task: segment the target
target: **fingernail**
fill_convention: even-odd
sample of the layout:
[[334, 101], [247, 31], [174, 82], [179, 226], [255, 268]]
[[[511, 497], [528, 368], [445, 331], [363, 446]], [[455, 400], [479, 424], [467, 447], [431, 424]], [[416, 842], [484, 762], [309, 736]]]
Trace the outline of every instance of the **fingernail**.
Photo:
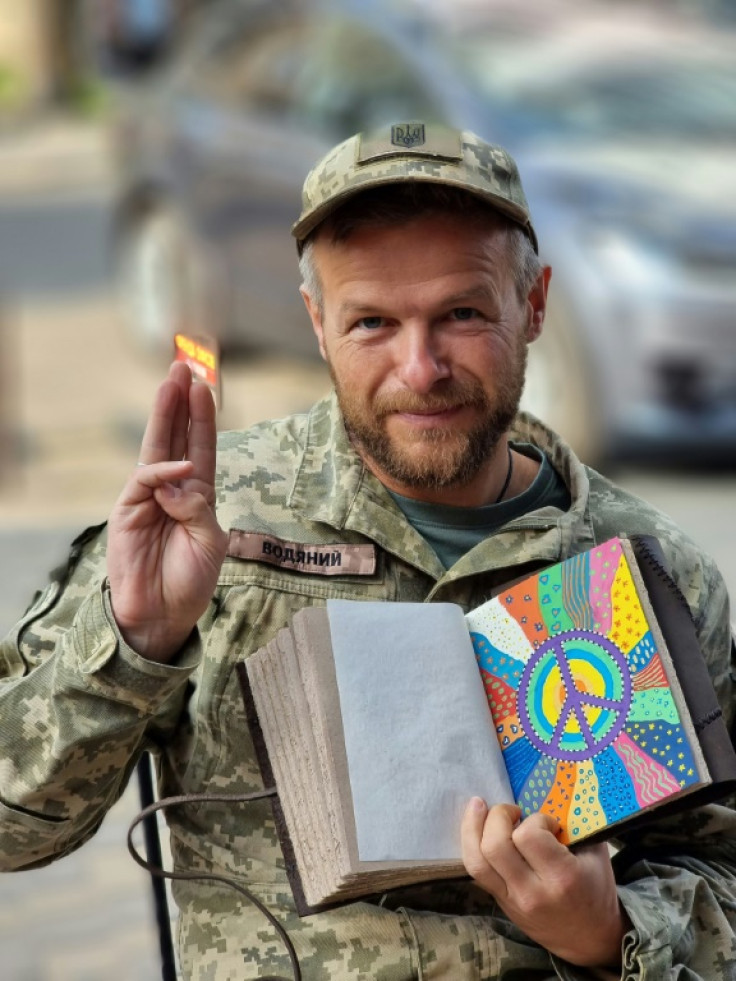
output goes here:
[[162, 484], [159, 489], [167, 499], [174, 499], [180, 496], [181, 492], [180, 488], [171, 483], [167, 482]]

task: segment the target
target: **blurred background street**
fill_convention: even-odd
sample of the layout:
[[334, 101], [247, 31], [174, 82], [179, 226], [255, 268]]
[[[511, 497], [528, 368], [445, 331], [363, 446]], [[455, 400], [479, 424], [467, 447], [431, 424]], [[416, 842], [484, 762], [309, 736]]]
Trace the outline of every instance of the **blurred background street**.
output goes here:
[[[457, 92], [481, 97], [529, 166], [532, 209], [541, 219], [543, 250], [559, 274], [560, 300], [548, 333], [562, 340], [539, 356], [532, 405], [547, 413], [612, 477], [673, 515], [717, 560], [736, 598], [736, 226], [728, 210], [733, 194], [736, 128], [724, 129], [724, 105], [735, 110], [734, 35], [726, 3], [681, 3], [638, 4], [651, 18], [640, 43], [650, 65], [650, 27], [666, 20], [695, 61], [721, 65], [730, 50], [731, 69], [707, 82], [712, 128], [699, 110], [700, 133], [665, 134], [654, 163], [610, 153], [612, 108], [600, 110], [618, 80], [635, 78], [626, 30], [616, 35], [630, 67], [617, 70], [585, 105], [574, 106], [578, 124], [600, 130], [600, 141], [578, 153], [572, 171], [559, 150], [580, 139], [568, 117], [562, 144], [554, 134], [562, 109], [539, 101], [531, 81], [509, 67], [539, 43], [533, 24], [572, 38], [581, 26], [583, 5], [601, 16], [586, 28], [588, 55], [611, 39], [606, 3], [453, 4], [452, 43], [494, 35], [469, 82], [422, 53], [437, 42], [421, 17], [448, 23], [447, 3], [391, 4], [398, 25], [387, 43], [416, 74], [399, 77], [373, 62], [392, 28], [375, 22], [366, 4], [346, 4], [328, 28], [310, 23], [307, 4], [245, 2], [181, 4], [180, 19], [156, 42], [125, 34], [114, 3], [29, 3], [23, 17], [15, 0], [0, 0], [0, 629], [6, 633], [80, 529], [104, 519], [136, 456], [150, 400], [167, 362], [172, 331], [186, 319], [222, 337], [225, 348], [220, 428], [233, 428], [307, 407], [328, 385], [298, 306], [296, 264], [288, 226], [296, 216], [295, 188], [324, 146], [371, 118], [415, 118], [415, 108], [471, 120], [478, 130], [487, 118]], [[46, 870], [0, 877], [0, 976], [9, 981], [153, 981], [159, 974], [147, 878], [126, 854], [125, 833], [139, 802], [131, 786], [90, 845]], [[300, 73], [310, 64], [308, 42], [329, 36], [337, 81]], [[351, 7], [377, 47], [337, 42]], [[618, 130], [635, 149], [648, 142], [647, 123], [631, 130], [622, 111]], [[686, 147], [691, 171], [675, 175], [666, 162], [672, 146]], [[387, 83], [373, 102], [359, 87], [362, 77]], [[643, 105], [656, 82], [637, 79], [634, 99]], [[233, 30], [252, 15], [257, 31]], [[63, 32], [56, 17], [63, 8], [70, 18]], [[605, 354], [601, 364], [586, 358], [592, 349]], [[17, 65], [37, 67], [25, 78]]]

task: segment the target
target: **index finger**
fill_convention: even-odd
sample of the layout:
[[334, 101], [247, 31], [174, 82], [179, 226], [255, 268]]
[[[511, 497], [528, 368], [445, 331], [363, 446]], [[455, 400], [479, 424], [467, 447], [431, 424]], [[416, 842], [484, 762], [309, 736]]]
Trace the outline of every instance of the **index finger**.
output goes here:
[[465, 811], [461, 827], [462, 857], [466, 870], [481, 886], [501, 901], [507, 896], [508, 888], [501, 866], [508, 865], [508, 859], [504, 860], [504, 855], [510, 851], [515, 854], [512, 842], [513, 830], [519, 817], [519, 808], [514, 805], [497, 805], [490, 809], [480, 798], [472, 798]]
[[189, 390], [191, 383], [191, 373], [188, 367], [182, 364], [173, 364], [167, 377], [158, 387], [147, 423], [142, 441], [139, 459], [141, 464], [149, 464], [182, 459], [186, 451], [190, 412], [189, 405]]

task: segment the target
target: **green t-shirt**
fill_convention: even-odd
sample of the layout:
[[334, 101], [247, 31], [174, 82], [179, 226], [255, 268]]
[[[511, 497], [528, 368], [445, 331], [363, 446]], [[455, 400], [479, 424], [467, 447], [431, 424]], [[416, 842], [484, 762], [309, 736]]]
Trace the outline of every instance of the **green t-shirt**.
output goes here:
[[513, 450], [540, 461], [540, 468], [532, 484], [521, 494], [499, 503], [476, 507], [461, 507], [421, 502], [390, 491], [391, 495], [412, 525], [432, 547], [445, 568], [449, 568], [474, 546], [502, 526], [515, 518], [545, 506], [554, 506], [566, 511], [569, 507], [571, 499], [566, 485], [544, 454], [536, 447], [526, 443], [511, 443]]

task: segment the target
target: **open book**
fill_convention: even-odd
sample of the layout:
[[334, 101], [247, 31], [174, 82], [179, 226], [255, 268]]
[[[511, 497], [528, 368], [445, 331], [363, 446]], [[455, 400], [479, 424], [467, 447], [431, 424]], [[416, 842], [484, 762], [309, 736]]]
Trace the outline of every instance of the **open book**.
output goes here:
[[612, 836], [656, 810], [663, 813], [725, 795], [736, 787], [736, 760], [684, 599], [663, 567], [658, 542], [643, 538], [632, 541], [614, 539], [518, 582], [466, 615], [454, 604], [390, 603], [331, 600], [324, 607], [304, 608], [271, 642], [238, 666], [246, 709], [265, 783], [277, 787], [274, 809], [297, 906], [301, 913], [415, 882], [463, 875], [459, 833], [463, 809], [471, 796], [480, 795], [490, 804], [515, 801], [525, 814], [542, 809], [560, 823], [560, 840], [569, 844]]

